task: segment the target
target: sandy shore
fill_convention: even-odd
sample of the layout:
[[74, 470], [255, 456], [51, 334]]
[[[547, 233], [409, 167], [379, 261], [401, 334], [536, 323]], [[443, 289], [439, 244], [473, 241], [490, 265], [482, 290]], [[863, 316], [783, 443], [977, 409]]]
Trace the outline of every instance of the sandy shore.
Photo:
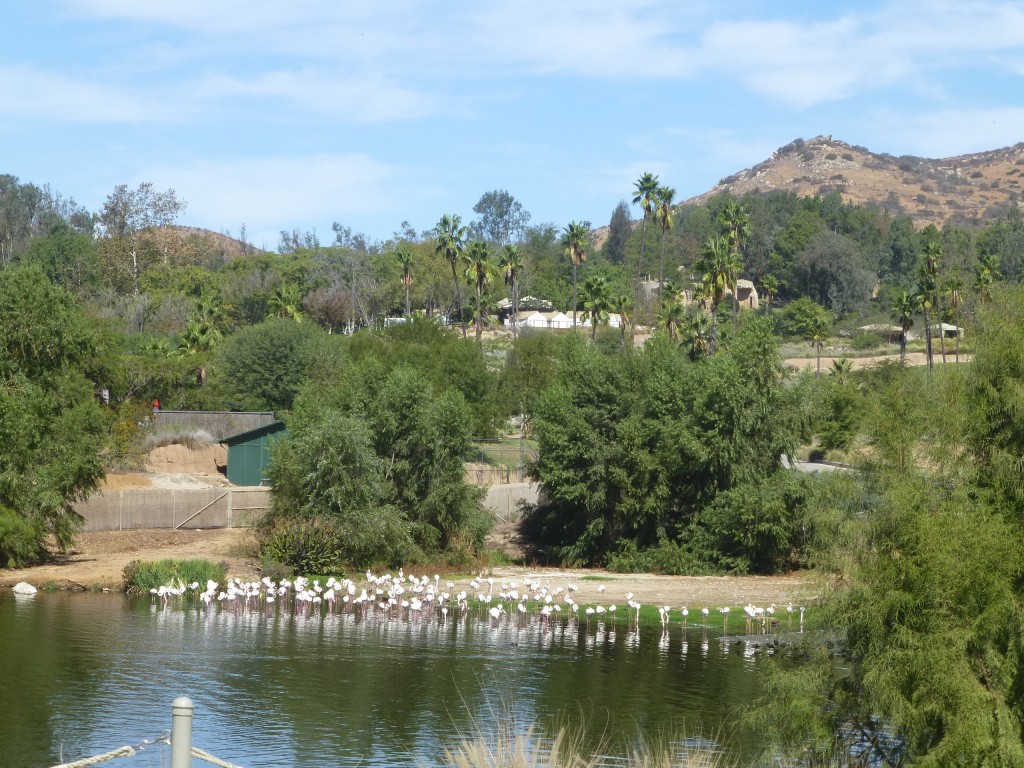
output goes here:
[[[23, 580], [41, 588], [51, 584], [64, 589], [120, 588], [123, 567], [132, 560], [148, 560], [201, 558], [225, 563], [229, 575], [245, 579], [259, 578], [252, 533], [248, 529], [181, 530], [157, 529], [84, 533], [79, 535], [76, 547], [57, 562], [32, 568], [0, 570], [0, 587], [8, 588]], [[499, 567], [481, 575], [495, 579], [492, 588], [495, 594], [503, 584], [537, 582], [556, 588], [573, 584], [578, 588], [577, 599], [581, 602], [625, 602], [625, 593], [630, 592], [641, 602], [678, 607], [682, 605], [718, 607], [727, 605], [805, 603], [819, 591], [811, 575], [799, 574], [771, 577], [683, 577], [610, 573], [602, 570]], [[446, 580], [453, 580], [467, 590], [471, 576], [461, 574], [441, 577]]]

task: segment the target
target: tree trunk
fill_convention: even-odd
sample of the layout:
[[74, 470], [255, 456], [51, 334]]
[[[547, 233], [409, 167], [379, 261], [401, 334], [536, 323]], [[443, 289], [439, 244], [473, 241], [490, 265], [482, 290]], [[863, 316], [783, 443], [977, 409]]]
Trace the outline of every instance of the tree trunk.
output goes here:
[[512, 286], [512, 308], [513, 312], [512, 321], [513, 337], [518, 338], [518, 322], [519, 304], [518, 287], [517, 282], [513, 279]]
[[900, 341], [900, 361], [902, 364], [905, 360], [906, 349], [907, 343], [907, 333], [905, 329], [901, 334]]
[[410, 286], [406, 283], [405, 290], [405, 306], [406, 318], [409, 319], [411, 318], [410, 291]]
[[468, 331], [462, 310], [460, 285], [457, 274], [456, 267], [456, 262], [453, 258], [450, 262], [452, 271], [455, 294], [455, 305], [454, 312], [458, 315], [460, 320], [464, 339], [468, 338]]
[[[642, 227], [642, 232], [641, 247], [638, 261], [636, 279], [634, 287], [634, 312], [638, 314], [641, 304], [640, 295], [642, 271], [645, 259], [646, 231], [646, 226], [648, 218], [648, 214], [645, 208], [645, 210]], [[630, 328], [630, 340], [632, 346], [635, 341], [635, 332], [636, 324], [634, 321]]]
[[929, 317], [927, 309], [923, 309], [926, 338], [926, 350], [927, 366], [930, 372], [933, 366], [933, 354], [932, 339], [929, 321]]
[[577, 265], [574, 260], [572, 265], [573, 279], [573, 296], [572, 300], [573, 308], [573, 331], [575, 332], [577, 327], [576, 323], [577, 311]]
[[482, 299], [479, 284], [477, 288], [476, 313], [476, 340], [478, 344], [481, 343], [482, 337], [482, 318], [481, 309]]
[[734, 276], [732, 288], [733, 301], [732, 314], [732, 335], [734, 339], [737, 334], [738, 304], [738, 291], [737, 284], [738, 280]]
[[663, 229], [661, 238], [660, 249], [659, 278], [659, 284], [658, 295], [659, 303], [663, 301], [664, 275], [664, 261], [665, 239], [665, 230]]
[[717, 348], [718, 325], [717, 310], [717, 305], [713, 305], [711, 312], [711, 328], [709, 336], [709, 346], [708, 344], [709, 357], [715, 355]]

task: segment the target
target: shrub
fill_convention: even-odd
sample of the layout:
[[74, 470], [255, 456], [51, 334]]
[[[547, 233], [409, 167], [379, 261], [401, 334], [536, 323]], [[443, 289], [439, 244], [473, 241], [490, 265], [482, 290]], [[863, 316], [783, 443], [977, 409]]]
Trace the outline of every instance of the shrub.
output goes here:
[[0, 557], [8, 569], [39, 560], [45, 554], [41, 543], [42, 539], [34, 527], [18, 515], [14, 511], [0, 505]]
[[608, 570], [624, 573], [658, 573], [668, 575], [710, 575], [717, 572], [703, 560], [684, 546], [676, 542], [664, 539], [655, 546], [639, 550], [634, 540], [625, 540], [617, 551], [608, 557]]
[[169, 559], [160, 561], [147, 561], [133, 560], [124, 567], [122, 577], [124, 590], [130, 594], [147, 594], [152, 588], [180, 583], [189, 584], [195, 582], [205, 586], [208, 580], [223, 582], [226, 577], [225, 564], [199, 559], [178, 561]]
[[863, 333], [854, 337], [851, 341], [851, 346], [857, 350], [862, 350], [874, 348], [881, 346], [885, 343], [884, 339], [879, 335], [874, 333]]

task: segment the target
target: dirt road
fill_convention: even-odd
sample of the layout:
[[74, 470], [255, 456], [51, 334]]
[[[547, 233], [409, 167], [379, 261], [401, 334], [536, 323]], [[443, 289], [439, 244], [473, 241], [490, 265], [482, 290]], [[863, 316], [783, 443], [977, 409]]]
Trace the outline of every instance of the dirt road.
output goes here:
[[[23, 580], [41, 588], [50, 584], [66, 589], [120, 588], [123, 567], [132, 560], [148, 560], [202, 558], [226, 563], [228, 574], [245, 579], [258, 579], [255, 543], [248, 529], [219, 529], [198, 531], [158, 529], [85, 533], [79, 535], [77, 547], [57, 562], [32, 568], [0, 571], [0, 587], [8, 588]], [[555, 588], [575, 584], [578, 602], [625, 602], [626, 592], [632, 592], [637, 600], [650, 604], [666, 604], [677, 608], [682, 605], [715, 607], [729, 605], [805, 602], [813, 598], [818, 588], [809, 575], [791, 575], [775, 577], [677, 577], [642, 574], [630, 575], [583, 569], [570, 570], [517, 567], [501, 567], [479, 574], [494, 579], [494, 585], [482, 584], [484, 592], [490, 587], [496, 595], [502, 584], [538, 582]], [[474, 574], [451, 574], [440, 578], [455, 581], [458, 589], [467, 589]]]

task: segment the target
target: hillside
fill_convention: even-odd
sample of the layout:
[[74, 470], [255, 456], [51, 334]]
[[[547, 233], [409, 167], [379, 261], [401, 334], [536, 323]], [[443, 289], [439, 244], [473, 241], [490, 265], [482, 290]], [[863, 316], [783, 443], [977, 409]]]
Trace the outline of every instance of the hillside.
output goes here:
[[171, 225], [164, 227], [158, 228], [157, 232], [176, 238], [184, 244], [192, 244], [199, 249], [205, 252], [219, 253], [229, 260], [243, 256], [261, 253], [260, 249], [227, 235], [210, 230], [196, 227], [177, 225]]
[[[838, 190], [846, 202], [871, 206], [911, 217], [919, 228], [931, 223], [941, 227], [946, 222], [983, 225], [991, 223], [1004, 214], [1012, 201], [1021, 200], [1024, 171], [1024, 142], [1008, 147], [975, 154], [938, 159], [881, 154], [825, 136], [807, 140], [798, 139], [775, 151], [770, 159], [723, 179], [708, 191], [686, 200], [682, 204], [702, 204], [714, 195], [728, 193], [737, 196], [783, 190], [802, 196], [824, 195]], [[608, 226], [593, 231], [594, 246], [600, 248], [608, 234]]]
[[847, 202], [873, 206], [911, 217], [919, 227], [929, 224], [940, 226], [946, 222], [978, 224], [990, 223], [1004, 213], [1011, 202], [1021, 197], [1021, 177], [1024, 173], [1024, 144], [980, 153], [941, 159], [934, 159], [873, 153], [864, 147], [852, 146], [829, 136], [822, 136], [806, 141], [799, 139], [775, 151], [770, 159], [723, 179], [713, 189], [684, 202], [702, 204], [712, 195], [728, 192], [736, 196], [780, 189], [802, 195], [823, 195], [837, 190]]

